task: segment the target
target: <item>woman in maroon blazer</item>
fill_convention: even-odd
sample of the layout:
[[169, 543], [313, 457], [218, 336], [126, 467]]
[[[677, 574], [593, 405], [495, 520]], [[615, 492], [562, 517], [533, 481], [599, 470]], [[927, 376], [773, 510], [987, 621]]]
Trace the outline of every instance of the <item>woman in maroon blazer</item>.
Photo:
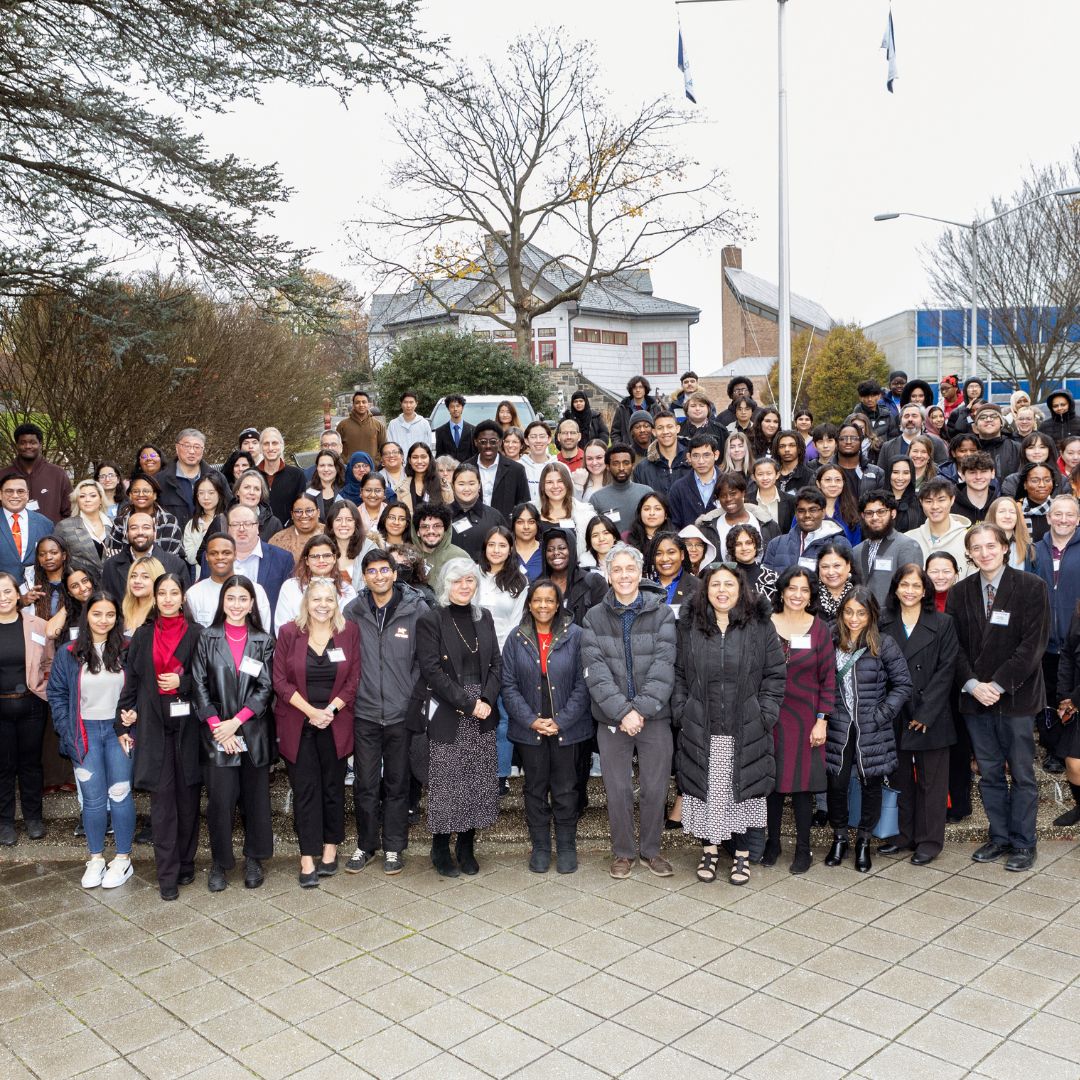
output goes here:
[[360, 644], [357, 626], [343, 618], [333, 582], [316, 577], [305, 591], [297, 618], [280, 628], [274, 657], [273, 684], [276, 695], [275, 714], [280, 753], [284, 756], [293, 790], [294, 819], [301, 855], [299, 881], [303, 888], [317, 887], [319, 878], [337, 873], [337, 847], [344, 839], [344, 805], [346, 760], [353, 750], [353, 705], [360, 672]]

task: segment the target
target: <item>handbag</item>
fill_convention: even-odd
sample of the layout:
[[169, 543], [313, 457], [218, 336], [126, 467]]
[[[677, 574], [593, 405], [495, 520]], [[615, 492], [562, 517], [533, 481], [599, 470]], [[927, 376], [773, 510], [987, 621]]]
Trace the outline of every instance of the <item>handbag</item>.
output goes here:
[[[873, 835], [881, 839], [889, 838], [898, 834], [898, 804], [899, 792], [885, 783], [882, 788], [882, 811], [872, 831]], [[857, 772], [853, 769], [850, 777], [848, 791], [848, 826], [856, 829], [860, 825], [861, 815], [862, 787]]]

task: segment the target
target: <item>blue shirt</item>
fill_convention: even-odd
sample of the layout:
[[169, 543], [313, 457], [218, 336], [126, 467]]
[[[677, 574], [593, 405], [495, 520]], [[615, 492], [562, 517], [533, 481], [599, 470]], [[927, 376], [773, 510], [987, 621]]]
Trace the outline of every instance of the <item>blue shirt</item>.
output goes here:
[[708, 508], [712, 499], [716, 484], [718, 473], [714, 468], [711, 480], [707, 483], [703, 483], [699, 475], [694, 471], [694, 477], [699, 496], [703, 505]]

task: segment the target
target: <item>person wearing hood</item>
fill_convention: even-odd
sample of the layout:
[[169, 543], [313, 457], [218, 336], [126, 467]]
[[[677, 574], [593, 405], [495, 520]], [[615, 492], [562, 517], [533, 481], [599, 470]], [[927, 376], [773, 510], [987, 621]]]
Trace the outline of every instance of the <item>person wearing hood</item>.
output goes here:
[[713, 540], [708, 537], [696, 524], [690, 524], [679, 530], [678, 534], [684, 541], [686, 545], [690, 571], [695, 575], [699, 573], [701, 568], [716, 560], [717, 548]]
[[726, 428], [736, 422], [735, 407], [737, 401], [744, 400], [748, 402], [751, 408], [751, 416], [760, 407], [753, 397], [754, 390], [752, 380], [744, 376], [735, 376], [728, 381], [726, 392], [730, 404], [717, 417], [718, 422]]
[[567, 611], [578, 626], [583, 626], [586, 613], [602, 599], [608, 584], [599, 573], [592, 573], [580, 567], [577, 558], [575, 537], [564, 528], [548, 528], [542, 533], [541, 544], [542, 576], [554, 581], [561, 593], [563, 609]]
[[870, 428], [871, 434], [883, 442], [896, 437], [900, 433], [897, 413], [882, 400], [882, 388], [874, 379], [861, 381], [857, 386], [856, 390], [860, 403], [854, 408], [853, 413], [864, 416]]
[[1022, 462], [1020, 445], [1017, 440], [1003, 433], [1003, 418], [999, 405], [987, 402], [978, 404], [975, 408], [975, 432], [980, 442], [981, 449], [990, 454], [994, 460], [996, 476], [999, 480], [1020, 469]]
[[602, 415], [591, 408], [590, 400], [584, 390], [578, 390], [572, 394], [569, 407], [562, 413], [562, 419], [573, 419], [577, 421], [582, 434], [581, 445], [587, 445], [590, 441], [597, 439], [607, 444], [610, 437], [608, 427]]
[[1009, 433], [1022, 438], [1028, 431], [1019, 436], [1015, 426], [1016, 414], [1022, 408], [1032, 406], [1029, 394], [1025, 390], [1019, 389], [1010, 394], [1008, 411], [1004, 415], [1005, 428]]
[[887, 387], [883, 388], [882, 403], [898, 416], [902, 401], [903, 393], [907, 383], [907, 373], [901, 370], [890, 371], [887, 382]]
[[445, 563], [456, 558], [470, 558], [468, 552], [453, 543], [455, 536], [451, 528], [452, 516], [449, 507], [439, 504], [424, 504], [417, 510], [413, 520], [413, 542], [423, 556], [427, 572], [427, 581], [433, 590], [438, 591], [440, 572]]
[[972, 432], [974, 424], [974, 406], [977, 401], [986, 400], [986, 387], [983, 380], [974, 376], [966, 379], [963, 385], [963, 402], [953, 410], [947, 412], [947, 429], [951, 437], [958, 434]]
[[365, 451], [355, 451], [350, 456], [347, 464], [345, 482], [339, 493], [340, 497], [348, 500], [358, 507], [362, 500], [361, 491], [364, 478], [374, 470], [374, 462], [371, 456]]
[[666, 495], [675, 483], [690, 471], [690, 464], [687, 458], [688, 443], [679, 437], [679, 424], [674, 414], [666, 410], [657, 413], [652, 422], [654, 439], [650, 444], [644, 458], [637, 462], [632, 479]]
[[935, 399], [932, 387], [928, 382], [920, 379], [915, 379], [907, 382], [900, 396], [898, 410], [902, 410], [904, 406], [910, 403], [918, 404], [925, 410], [935, 403]]
[[1049, 418], [1039, 424], [1038, 430], [1047, 433], [1058, 442], [1071, 435], [1080, 435], [1080, 418], [1076, 417], [1074, 400], [1069, 390], [1059, 389], [1050, 393], [1045, 403], [1050, 414]]
[[816, 488], [807, 487], [796, 493], [795, 526], [788, 532], [769, 541], [762, 562], [763, 566], [777, 574], [797, 563], [809, 569], [816, 569], [817, 550], [831, 538], [844, 533], [842, 527], [835, 522], [825, 519], [826, 499], [824, 494]]
[[921, 565], [925, 565], [925, 560], [932, 554], [944, 551], [949, 553], [961, 569], [959, 577], [965, 577], [973, 570], [966, 558], [964, 538], [971, 523], [968, 518], [951, 512], [956, 499], [956, 489], [952, 482], [942, 477], [935, 477], [924, 484], [917, 496], [926, 519], [922, 525], [904, 534], [918, 544], [922, 553]]
[[341, 437], [343, 446], [343, 456], [351, 457], [354, 452], [361, 450], [365, 451], [373, 461], [380, 458], [382, 447], [387, 438], [385, 425], [372, 414], [369, 394], [365, 390], [356, 390], [352, 397], [352, 408], [350, 414], [338, 424], [336, 429]]
[[636, 413], [644, 412], [650, 414], [656, 404], [656, 399], [651, 394], [651, 385], [644, 376], [635, 375], [627, 382], [627, 395], [616, 408], [612, 421], [610, 434], [612, 443], [620, 442], [631, 443], [632, 419]]
[[854, 566], [861, 580], [877, 600], [879, 607], [883, 607], [889, 593], [893, 575], [899, 566], [912, 562], [922, 565], [923, 558], [919, 543], [895, 530], [898, 502], [891, 492], [881, 489], [862, 496], [859, 501], [863, 541], [854, 548]]

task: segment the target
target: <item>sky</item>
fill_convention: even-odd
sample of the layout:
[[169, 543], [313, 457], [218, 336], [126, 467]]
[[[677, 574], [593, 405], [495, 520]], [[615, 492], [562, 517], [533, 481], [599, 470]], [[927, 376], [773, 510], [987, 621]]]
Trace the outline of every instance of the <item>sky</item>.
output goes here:
[[[1075, 141], [1075, 43], [1080, 32], [1080, 5], [1074, 0], [893, 0], [899, 74], [895, 94], [886, 92], [886, 59], [880, 45], [889, 9], [888, 0], [787, 0], [791, 288], [825, 306], [834, 319], [867, 323], [932, 300], [921, 250], [936, 237], [939, 226], [910, 218], [875, 224], [874, 213], [903, 210], [966, 221], [983, 214], [994, 196], [1009, 197], [1032, 167], [1069, 159]], [[499, 55], [507, 41], [538, 26], [561, 26], [567, 35], [595, 43], [603, 82], [617, 107], [632, 108], [660, 94], [682, 95], [682, 77], [676, 66], [677, 18], [691, 62], [701, 123], [687, 128], [687, 144], [698, 158], [725, 171], [735, 205], [752, 215], [751, 234], [741, 241], [744, 268], [771, 281], [777, 278], [777, 3], [773, 0], [734, 0], [676, 5], [669, 0], [547, 0], [541, 5], [433, 0], [420, 17], [429, 33], [449, 36], [451, 53], [464, 59]], [[353, 96], [346, 109], [327, 93], [275, 86], [260, 106], [244, 105], [229, 115], [200, 118], [193, 126], [205, 134], [214, 153], [232, 152], [260, 162], [277, 161], [295, 196], [277, 211], [274, 229], [297, 244], [318, 249], [312, 264], [370, 291], [372, 283], [355, 263], [344, 228], [368, 200], [386, 197], [386, 165], [401, 156], [385, 117], [390, 110], [416, 106], [416, 93], [367, 92]], [[652, 268], [655, 294], [702, 308], [701, 322], [692, 330], [692, 351], [702, 372], [720, 364], [720, 251], [687, 247], [667, 255]]]

